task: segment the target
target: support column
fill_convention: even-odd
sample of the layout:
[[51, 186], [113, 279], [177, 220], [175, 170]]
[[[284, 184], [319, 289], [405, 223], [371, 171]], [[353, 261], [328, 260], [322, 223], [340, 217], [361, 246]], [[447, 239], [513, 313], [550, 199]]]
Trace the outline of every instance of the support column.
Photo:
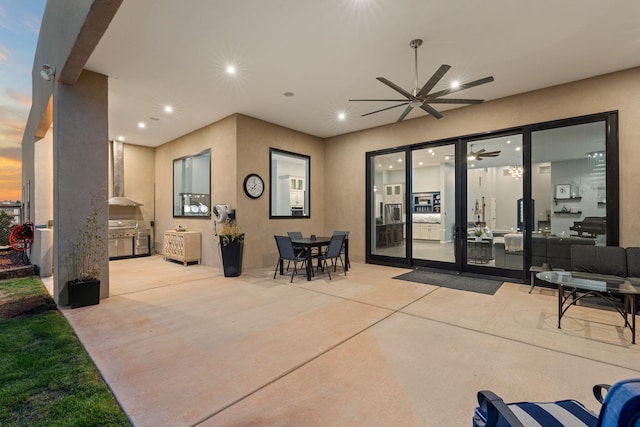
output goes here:
[[108, 237], [107, 233], [108, 215], [108, 80], [107, 76], [84, 70], [75, 84], [71, 85], [56, 83], [53, 98], [53, 156], [54, 260], [54, 299], [60, 305], [68, 305], [67, 281], [76, 279], [71, 256], [72, 247], [80, 241], [86, 220], [91, 211], [91, 201], [93, 196], [97, 196], [103, 208], [100, 215], [100, 220], [104, 225], [103, 229], [105, 246], [100, 265], [101, 299], [109, 296]]

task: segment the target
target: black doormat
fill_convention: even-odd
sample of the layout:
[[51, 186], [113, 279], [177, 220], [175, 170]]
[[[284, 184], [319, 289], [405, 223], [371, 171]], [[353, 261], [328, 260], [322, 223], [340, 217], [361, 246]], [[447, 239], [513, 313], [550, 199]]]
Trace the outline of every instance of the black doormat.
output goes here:
[[485, 279], [453, 274], [446, 274], [420, 270], [413, 270], [413, 271], [394, 277], [396, 279], [444, 287], [460, 290], [486, 294], [490, 295], [494, 295], [501, 286], [503, 282], [498, 280]]

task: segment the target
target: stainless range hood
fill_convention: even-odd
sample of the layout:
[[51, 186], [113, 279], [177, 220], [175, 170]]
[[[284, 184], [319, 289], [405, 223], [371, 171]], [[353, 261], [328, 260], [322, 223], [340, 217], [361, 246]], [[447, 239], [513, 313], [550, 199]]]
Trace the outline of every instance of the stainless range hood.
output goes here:
[[143, 206], [143, 204], [124, 197], [124, 174], [123, 151], [123, 143], [119, 141], [112, 141], [112, 158], [113, 168], [112, 172], [113, 184], [113, 196], [108, 201], [108, 205], [125, 206]]

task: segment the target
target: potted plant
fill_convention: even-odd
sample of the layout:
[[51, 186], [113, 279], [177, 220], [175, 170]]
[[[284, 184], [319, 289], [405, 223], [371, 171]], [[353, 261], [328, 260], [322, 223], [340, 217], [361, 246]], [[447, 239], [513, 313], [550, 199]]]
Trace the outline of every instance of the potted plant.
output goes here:
[[244, 239], [244, 235], [234, 219], [227, 218], [222, 224], [222, 229], [218, 234], [219, 236], [223, 267], [225, 277], [236, 277], [241, 274], [243, 249]]
[[77, 278], [67, 282], [69, 301], [69, 305], [73, 308], [98, 304], [100, 300], [100, 281], [101, 263], [106, 253], [105, 232], [105, 226], [102, 220], [101, 216], [104, 205], [97, 196], [92, 195], [91, 204], [91, 210], [87, 218], [79, 240], [71, 248], [70, 260], [72, 264], [71, 274]]

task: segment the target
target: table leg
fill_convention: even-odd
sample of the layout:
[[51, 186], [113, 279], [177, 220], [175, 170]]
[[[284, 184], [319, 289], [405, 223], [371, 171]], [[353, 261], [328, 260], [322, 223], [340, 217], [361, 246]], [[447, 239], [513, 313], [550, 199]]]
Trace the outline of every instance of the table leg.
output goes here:
[[636, 324], [637, 306], [636, 295], [634, 294], [635, 295], [630, 295], [631, 302], [632, 324], [632, 344], [636, 344], [635, 338]]
[[561, 329], [562, 305], [562, 303], [564, 292], [563, 285], [559, 284], [558, 287], [558, 329]]
[[311, 247], [308, 247], [306, 251], [306, 265], [307, 281], [311, 281], [312, 271], [312, 260], [311, 251], [312, 253]]
[[349, 240], [347, 239], [346, 238], [344, 242], [345, 252], [345, 263], [344, 268], [345, 266], [345, 271], [349, 271], [348, 270], [350, 266], [349, 257]]
[[531, 281], [530, 285], [529, 294], [531, 294], [535, 285], [535, 281], [534, 283], [535, 277], [535, 272], [533, 271], [531, 271]]

